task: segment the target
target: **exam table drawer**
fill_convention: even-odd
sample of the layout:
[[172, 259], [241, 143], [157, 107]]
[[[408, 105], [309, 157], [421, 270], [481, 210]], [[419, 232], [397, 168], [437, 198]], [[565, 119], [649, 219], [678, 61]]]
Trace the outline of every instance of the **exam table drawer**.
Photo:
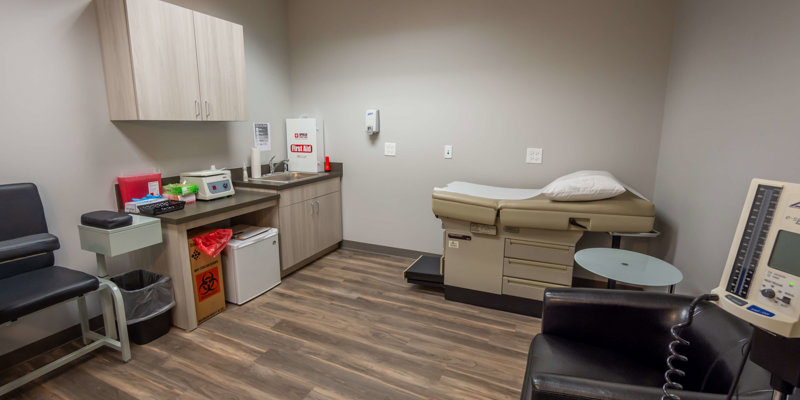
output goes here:
[[567, 265], [573, 265], [574, 247], [566, 244], [549, 243], [516, 239], [506, 239], [505, 244], [505, 257], [527, 260], [539, 261], [547, 263]]
[[530, 280], [504, 276], [503, 279], [503, 294], [519, 297], [532, 299], [541, 301], [543, 299], [544, 291], [548, 288], [552, 287], [557, 288], [563, 288], [568, 286]]
[[571, 266], [534, 261], [512, 258], [504, 258], [504, 264], [503, 275], [512, 277], [528, 279], [537, 281], [555, 283], [570, 286], [572, 281], [573, 267]]

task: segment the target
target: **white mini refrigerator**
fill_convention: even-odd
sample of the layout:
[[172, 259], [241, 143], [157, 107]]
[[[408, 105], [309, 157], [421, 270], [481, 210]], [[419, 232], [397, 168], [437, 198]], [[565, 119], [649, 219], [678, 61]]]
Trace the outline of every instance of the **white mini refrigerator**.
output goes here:
[[277, 228], [268, 228], [240, 225], [232, 227], [234, 235], [222, 253], [225, 294], [226, 301], [240, 305], [262, 294], [280, 283], [279, 237]]

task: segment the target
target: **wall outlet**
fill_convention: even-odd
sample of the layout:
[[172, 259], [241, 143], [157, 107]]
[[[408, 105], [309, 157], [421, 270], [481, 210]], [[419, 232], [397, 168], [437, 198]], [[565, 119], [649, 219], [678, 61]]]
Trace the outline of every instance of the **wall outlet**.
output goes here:
[[386, 142], [385, 144], [385, 148], [384, 155], [387, 156], [396, 156], [396, 143], [390, 142]]
[[453, 157], [453, 150], [452, 145], [445, 145], [444, 148], [444, 158], [447, 159], [452, 159]]
[[542, 164], [542, 148], [527, 148], [526, 154], [526, 158], [525, 162], [528, 163]]

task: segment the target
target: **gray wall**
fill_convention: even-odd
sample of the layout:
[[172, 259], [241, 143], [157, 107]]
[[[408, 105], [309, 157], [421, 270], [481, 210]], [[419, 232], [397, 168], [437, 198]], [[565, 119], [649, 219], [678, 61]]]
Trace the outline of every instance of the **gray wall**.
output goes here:
[[743, 0], [686, 0], [681, 3], [677, 14], [656, 182], [655, 199], [664, 234], [659, 254], [674, 262], [686, 277], [678, 290], [693, 294], [708, 291], [718, 284], [750, 181], [753, 177], [800, 182], [797, 151], [800, 146], [800, 79], [797, 74], [800, 69], [800, 25], [796, 22], [800, 11], [800, 2], [789, 0], [758, 2]]
[[[297, 115], [317, 116], [325, 120], [327, 152], [332, 160], [344, 162], [343, 201], [344, 239], [429, 252], [442, 252], [440, 222], [431, 214], [430, 197], [433, 188], [455, 180], [502, 186], [541, 187], [556, 177], [580, 169], [607, 169], [648, 196], [653, 192], [672, 30], [673, 1], [561, 1], [416, 0], [383, 2], [364, 0], [294, 0], [289, 3], [292, 111]], [[364, 133], [364, 111], [373, 107], [381, 108], [381, 133], [373, 140]], [[543, 165], [524, 163], [525, 147], [543, 147]], [[397, 157], [383, 157], [384, 142], [397, 142]], [[444, 144], [454, 145], [454, 159], [443, 160]]]
[[[76, 227], [83, 212], [114, 208], [113, 185], [117, 175], [152, 171], [158, 167], [166, 177], [190, 170], [206, 169], [212, 163], [220, 167], [240, 167], [252, 144], [252, 122], [272, 122], [278, 132], [283, 132], [283, 120], [289, 111], [289, 63], [287, 45], [287, 6], [285, 0], [241, 0], [220, 2], [212, 0], [182, 0], [173, 2], [244, 25], [245, 36], [249, 123], [109, 122], [95, 10], [90, 0], [3, 0], [0, 16], [0, 48], [3, 52], [0, 68], [0, 131], [3, 143], [0, 150], [0, 183], [32, 181], [40, 187], [50, 231], [60, 237], [62, 248], [55, 255], [58, 264], [92, 273], [96, 271], [94, 255], [80, 249]], [[54, 308], [25, 318], [23, 322], [3, 329], [0, 350], [2, 354], [76, 323], [75, 306]], [[115, 260], [114, 273], [136, 265], [123, 256]], [[280, 134], [273, 144], [280, 156], [285, 156], [285, 139]]]

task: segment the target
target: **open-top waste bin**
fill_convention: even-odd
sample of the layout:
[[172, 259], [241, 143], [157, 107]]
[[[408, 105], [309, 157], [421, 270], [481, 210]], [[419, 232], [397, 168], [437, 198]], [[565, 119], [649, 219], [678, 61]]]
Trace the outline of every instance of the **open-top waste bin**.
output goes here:
[[127, 319], [129, 339], [139, 345], [145, 344], [167, 333], [172, 323], [172, 315], [170, 311], [175, 305], [171, 277], [144, 270], [135, 270], [110, 278], [119, 288], [122, 295]]

